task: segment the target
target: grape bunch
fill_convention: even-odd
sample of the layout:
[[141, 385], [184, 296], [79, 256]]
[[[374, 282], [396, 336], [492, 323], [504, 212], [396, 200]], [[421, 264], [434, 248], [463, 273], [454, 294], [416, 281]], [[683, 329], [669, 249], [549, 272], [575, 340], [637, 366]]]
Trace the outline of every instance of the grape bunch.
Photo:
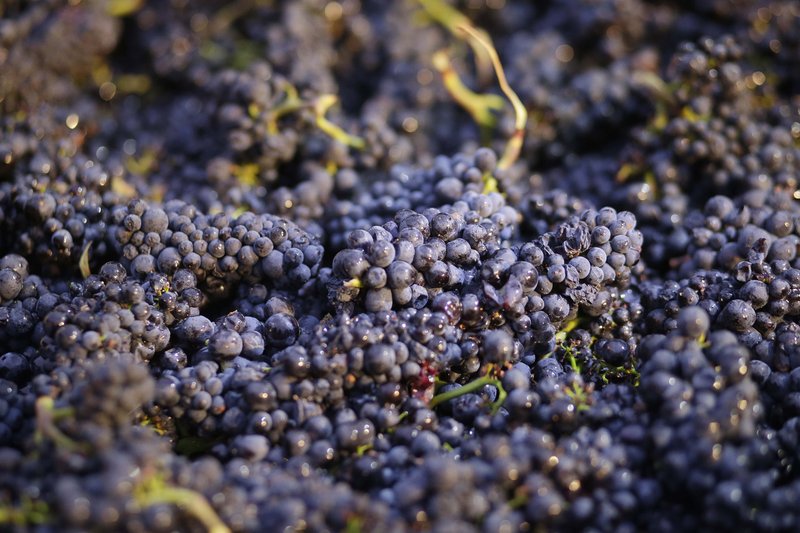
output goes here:
[[506, 2], [446, 0], [237, 1], [7, 0], [0, 11], [0, 532], [89, 531], [113, 532], [386, 531], [796, 531], [800, 518], [800, 153], [797, 4], [783, 0]]

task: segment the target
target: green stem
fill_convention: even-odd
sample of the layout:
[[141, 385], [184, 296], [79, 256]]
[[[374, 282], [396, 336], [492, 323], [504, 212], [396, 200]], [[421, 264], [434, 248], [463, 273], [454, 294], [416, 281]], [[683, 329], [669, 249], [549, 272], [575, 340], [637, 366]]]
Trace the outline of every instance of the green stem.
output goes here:
[[362, 151], [367, 146], [363, 138], [345, 132], [342, 128], [328, 120], [325, 116], [327, 110], [331, 107], [339, 100], [337, 96], [330, 94], [322, 94], [315, 101], [313, 107], [315, 114], [317, 127], [329, 136], [345, 145]]
[[457, 72], [452, 66], [446, 52], [440, 50], [432, 56], [433, 65], [442, 77], [443, 84], [454, 100], [470, 114], [472, 118], [482, 129], [493, 129], [496, 123], [496, 118], [491, 111], [501, 111], [504, 106], [503, 98], [494, 94], [477, 94], [464, 84]]
[[430, 400], [429, 405], [431, 409], [435, 408], [439, 404], [466, 394], [478, 390], [484, 386], [492, 383], [494, 380], [487, 376], [483, 376], [461, 387], [444, 392], [436, 395]]
[[59, 409], [54, 409], [54, 399], [48, 396], [38, 398], [35, 405], [36, 409], [36, 425], [37, 429], [36, 440], [39, 441], [46, 437], [53, 441], [57, 446], [69, 451], [85, 451], [79, 443], [70, 438], [54, 425], [56, 418], [63, 418], [69, 408]]
[[75, 416], [75, 409], [72, 407], [62, 407], [60, 408], [56, 408], [52, 409], [51, 414], [54, 421], [62, 420], [66, 418], [70, 418]]
[[230, 533], [230, 529], [222, 521], [203, 495], [189, 489], [167, 486], [162, 486], [139, 497], [139, 504], [144, 507], [148, 507], [160, 504], [172, 504], [184, 508], [198, 520], [202, 523], [208, 533]]
[[566, 393], [573, 401], [577, 410], [580, 411], [589, 410], [588, 401], [588, 397], [585, 392], [583, 388], [578, 386], [577, 384], [573, 384], [572, 386], [566, 389]]
[[0, 525], [13, 525], [22, 528], [28, 525], [44, 524], [50, 522], [51, 518], [47, 504], [45, 502], [23, 498], [19, 507], [0, 505]]
[[581, 370], [573, 353], [571, 349], [567, 351], [567, 357], [568, 355], [570, 365], [575, 373], [580, 374]]
[[363, 519], [359, 516], [353, 516], [348, 518], [345, 525], [345, 533], [361, 533], [363, 530]]
[[482, 194], [489, 194], [493, 192], [500, 192], [499, 186], [499, 182], [496, 177], [489, 172], [483, 173], [482, 179], [483, 185]]
[[515, 130], [508, 142], [503, 154], [498, 163], [498, 169], [503, 170], [507, 169], [516, 162], [521, 151], [528, 119], [527, 109], [516, 93], [510, 86], [507, 80], [502, 63], [494, 46], [486, 35], [469, 24], [459, 25], [458, 29], [468, 34], [471, 38], [471, 42], [475, 42], [483, 48], [490, 59], [501, 90], [511, 103], [515, 116]]
[[491, 412], [493, 415], [497, 413], [504, 403], [507, 396], [507, 392], [505, 390], [502, 386], [501, 382], [498, 378], [493, 385], [498, 389], [498, 395], [496, 400], [492, 405]]
[[580, 318], [576, 318], [571, 320], [560, 330], [556, 333], [555, 337], [557, 344], [561, 344], [565, 342], [568, 334], [570, 332], [577, 328], [580, 324]]
[[571, 320], [567, 323], [567, 325], [561, 330], [567, 333], [568, 333], [576, 329], [580, 324], [580, 320], [579, 318], [575, 318]]
[[356, 451], [356, 455], [360, 457], [361, 456], [362, 456], [367, 452], [372, 449], [373, 445], [371, 444], [365, 444], [358, 447], [357, 447]]
[[89, 259], [90, 252], [93, 241], [87, 241], [84, 245], [78, 263], [80, 272], [83, 278], [84, 279], [88, 278], [91, 274]]
[[472, 38], [464, 39], [463, 34], [458, 30], [467, 25], [486, 41], [491, 40], [488, 34], [483, 30], [474, 27], [468, 17], [442, 0], [417, 0], [430, 17], [443, 26], [455, 37], [466, 41], [472, 49], [475, 56], [476, 68], [479, 80], [483, 83], [488, 81], [492, 68], [492, 60], [486, 48]]
[[528, 496], [524, 490], [517, 490], [513, 498], [508, 501], [508, 506], [512, 509], [517, 509], [521, 508], [527, 504], [528, 500]]
[[307, 106], [299, 96], [296, 88], [291, 84], [287, 82], [284, 87], [285, 97], [282, 102], [268, 112], [266, 120], [268, 134], [269, 133], [273, 135], [277, 134], [279, 130], [277, 124], [278, 120], [284, 116], [297, 111]]
[[105, 4], [105, 10], [107, 14], [113, 17], [120, 18], [134, 13], [140, 9], [144, 3], [142, 0], [111, 0]]
[[498, 390], [498, 397], [492, 404], [491, 412], [496, 413], [502, 405], [508, 395], [502, 386], [500, 379], [488, 376], [483, 376], [458, 388], [435, 395], [430, 401], [428, 406], [432, 409], [442, 403], [458, 397], [478, 390], [487, 385], [495, 386]]

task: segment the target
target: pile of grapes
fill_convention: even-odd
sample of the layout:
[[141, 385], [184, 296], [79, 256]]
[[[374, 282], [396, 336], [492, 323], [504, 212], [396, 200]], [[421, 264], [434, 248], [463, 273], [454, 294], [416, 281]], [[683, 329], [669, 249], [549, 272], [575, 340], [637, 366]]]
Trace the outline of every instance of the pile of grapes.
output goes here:
[[5, 0], [0, 3], [0, 530], [37, 532], [430, 531], [442, 532], [587, 531], [797, 531], [800, 517], [800, 6], [796, 0], [396, 0]]

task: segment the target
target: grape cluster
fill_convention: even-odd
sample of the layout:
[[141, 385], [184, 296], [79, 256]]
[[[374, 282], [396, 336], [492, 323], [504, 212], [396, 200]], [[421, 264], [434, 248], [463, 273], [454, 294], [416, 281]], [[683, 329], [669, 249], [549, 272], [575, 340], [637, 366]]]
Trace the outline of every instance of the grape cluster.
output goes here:
[[171, 277], [184, 270], [188, 270], [204, 288], [202, 295], [212, 298], [230, 293], [243, 279], [249, 283], [264, 282], [275, 288], [298, 288], [310, 282], [317, 273], [324, 251], [315, 238], [291, 222], [269, 214], [256, 215], [248, 212], [238, 216], [229, 216], [223, 213], [208, 215], [200, 212], [193, 206], [177, 200], [168, 202], [162, 207], [150, 207], [147, 202], [135, 200], [124, 206], [119, 206], [112, 212], [111, 240], [127, 269], [135, 276], [142, 277], [157, 271]]
[[208, 2], [8, 0], [0, 9], [0, 530], [43, 532], [59, 529], [133, 532], [302, 530], [323, 531], [794, 531], [799, 520], [800, 372], [800, 123], [795, 3], [777, 0], [529, 2], [325, 0]]
[[[431, 168], [396, 166], [379, 180], [365, 186], [354, 172], [342, 169], [336, 176], [337, 201], [332, 203], [326, 214], [327, 237], [331, 248], [337, 251], [349, 247], [350, 233], [356, 230], [369, 230], [374, 226], [382, 226], [386, 221], [409, 209], [423, 215], [426, 209], [447, 207], [445, 214], [465, 219], [459, 225], [489, 223], [492, 218], [501, 217], [493, 231], [504, 231], [506, 240], [519, 223], [520, 215], [501, 198], [496, 195], [492, 196], [486, 181], [495, 179], [497, 156], [493, 151], [482, 147], [472, 156], [458, 154], [452, 158], [441, 156], [437, 158]], [[477, 217], [485, 220], [467, 221], [469, 217]], [[454, 209], [462, 215], [448, 213]]]

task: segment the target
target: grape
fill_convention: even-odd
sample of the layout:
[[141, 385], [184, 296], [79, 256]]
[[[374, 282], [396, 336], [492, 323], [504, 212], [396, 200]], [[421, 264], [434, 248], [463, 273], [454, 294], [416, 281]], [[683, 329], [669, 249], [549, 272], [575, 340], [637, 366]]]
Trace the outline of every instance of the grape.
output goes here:
[[[0, 530], [215, 531], [306, 530], [557, 531], [793, 531], [799, 522], [800, 470], [800, 231], [797, 190], [800, 179], [797, 6], [786, 0], [724, 0], [649, 4], [636, 0], [532, 2], [192, 2], [83, 2], [14, 0], [3, 4], [0, 34], [0, 395]], [[521, 128], [480, 43], [455, 28], [477, 25], [529, 117]]]

